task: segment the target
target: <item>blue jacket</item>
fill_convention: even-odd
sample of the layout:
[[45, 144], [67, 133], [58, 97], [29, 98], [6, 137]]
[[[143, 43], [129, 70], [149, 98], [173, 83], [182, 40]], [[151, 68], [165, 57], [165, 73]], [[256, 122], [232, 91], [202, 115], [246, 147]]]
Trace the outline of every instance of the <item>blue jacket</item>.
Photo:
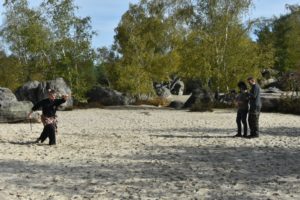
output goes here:
[[255, 110], [256, 108], [260, 108], [262, 107], [261, 96], [261, 89], [259, 85], [257, 84], [253, 84], [251, 88], [249, 94], [250, 106], [250, 110]]

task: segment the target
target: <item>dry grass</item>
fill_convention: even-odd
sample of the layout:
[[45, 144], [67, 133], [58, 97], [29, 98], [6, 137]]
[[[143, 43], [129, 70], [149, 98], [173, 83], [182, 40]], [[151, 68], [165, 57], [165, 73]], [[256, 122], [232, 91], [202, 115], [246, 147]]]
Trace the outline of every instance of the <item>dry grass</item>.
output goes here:
[[146, 105], [159, 106], [163, 106], [163, 107], [167, 106], [171, 103], [168, 99], [157, 97], [154, 98], [146, 100], [137, 100], [135, 103], [135, 105]]

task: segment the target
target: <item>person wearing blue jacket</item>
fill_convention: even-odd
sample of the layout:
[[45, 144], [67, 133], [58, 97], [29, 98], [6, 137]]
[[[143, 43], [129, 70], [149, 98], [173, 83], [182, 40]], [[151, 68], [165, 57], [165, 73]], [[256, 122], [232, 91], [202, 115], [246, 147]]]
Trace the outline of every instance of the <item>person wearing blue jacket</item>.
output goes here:
[[248, 121], [250, 132], [249, 138], [254, 138], [259, 137], [259, 118], [262, 105], [261, 98], [261, 89], [259, 85], [258, 85], [253, 77], [249, 77], [247, 80], [251, 88], [249, 92], [249, 101], [250, 105]]

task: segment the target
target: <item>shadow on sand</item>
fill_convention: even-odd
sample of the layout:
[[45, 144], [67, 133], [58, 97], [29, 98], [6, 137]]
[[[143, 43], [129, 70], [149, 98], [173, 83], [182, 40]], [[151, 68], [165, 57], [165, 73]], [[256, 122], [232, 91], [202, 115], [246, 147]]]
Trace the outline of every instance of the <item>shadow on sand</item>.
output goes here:
[[[57, 162], [43, 164], [31, 161], [20, 161], [12, 159], [0, 160], [0, 177], [11, 177], [6, 182], [17, 187], [21, 186], [35, 190], [45, 192], [49, 190], [71, 197], [74, 193], [83, 195], [92, 199], [94, 194], [101, 193], [103, 198], [114, 199], [130, 198], [126, 197], [123, 188], [128, 193], [139, 195], [140, 199], [153, 198], [175, 198], [192, 199], [199, 189], [207, 189], [206, 199], [278, 199], [278, 190], [288, 195], [300, 195], [300, 148], [260, 146], [243, 146], [237, 147], [217, 145], [202, 147], [200, 142], [199, 146], [178, 145], [174, 144], [166, 146], [155, 144], [146, 146], [135, 153], [123, 156], [111, 155], [114, 159], [86, 157], [81, 162], [61, 161], [61, 156], [57, 157]], [[234, 133], [236, 129], [196, 128], [183, 128], [179, 129], [146, 129], [149, 137], [176, 138], [184, 139], [195, 138], [206, 138], [231, 139], [228, 133]], [[300, 128], [278, 127], [276, 128], [263, 128], [261, 135], [299, 137]], [[9, 142], [16, 145], [30, 145], [34, 142]], [[204, 133], [210, 135], [200, 135]]]

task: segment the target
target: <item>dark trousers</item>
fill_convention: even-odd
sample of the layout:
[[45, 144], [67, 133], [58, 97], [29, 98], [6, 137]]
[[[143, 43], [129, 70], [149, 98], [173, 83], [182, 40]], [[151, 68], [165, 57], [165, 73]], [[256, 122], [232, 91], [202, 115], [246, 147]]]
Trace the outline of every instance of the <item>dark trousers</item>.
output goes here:
[[42, 141], [40, 142], [44, 142], [47, 138], [48, 136], [49, 138], [49, 145], [54, 145], [56, 144], [55, 127], [53, 124], [48, 124], [46, 125], [45, 125], [43, 130], [39, 138]]
[[253, 136], [259, 136], [259, 120], [260, 112], [261, 108], [259, 107], [257, 107], [252, 109], [250, 108], [248, 120], [250, 131], [250, 135]]
[[245, 136], [247, 136], [247, 117], [248, 111], [246, 110], [241, 110], [239, 109], [237, 113], [236, 121], [238, 130], [238, 135], [242, 135], [241, 132], [242, 134], [242, 123], [243, 125], [243, 135]]

